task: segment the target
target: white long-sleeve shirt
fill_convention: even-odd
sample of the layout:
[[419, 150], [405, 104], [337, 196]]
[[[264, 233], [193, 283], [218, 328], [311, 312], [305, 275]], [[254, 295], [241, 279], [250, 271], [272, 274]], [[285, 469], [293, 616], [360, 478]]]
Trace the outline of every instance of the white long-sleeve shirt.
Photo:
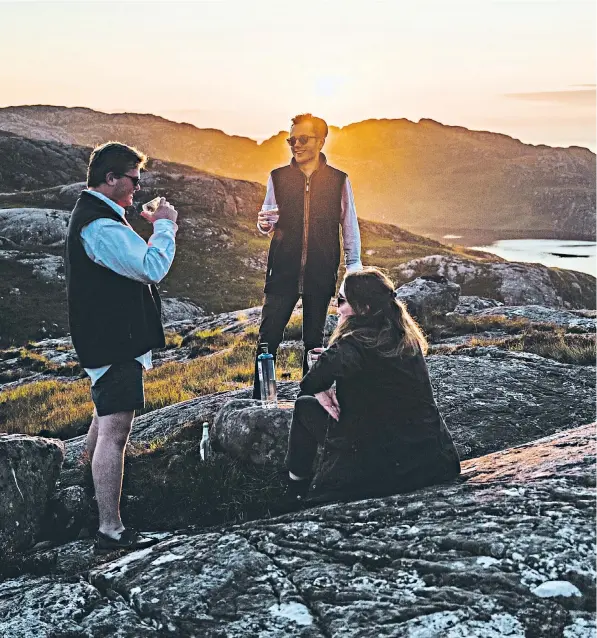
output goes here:
[[[346, 273], [362, 270], [360, 232], [352, 188], [348, 176], [343, 185], [341, 201], [341, 223]], [[265, 197], [262, 210], [270, 210], [277, 207], [272, 177], [270, 174], [267, 184]], [[258, 230], [263, 234], [269, 234], [272, 229], [265, 231], [261, 229], [258, 224]]]
[[[165, 219], [156, 220], [153, 226], [153, 233], [148, 242], [138, 235], [126, 220], [125, 209], [101, 193], [91, 190], [85, 191], [97, 197], [106, 203], [125, 221], [126, 225], [109, 218], [96, 219], [85, 226], [81, 231], [81, 240], [86, 253], [92, 261], [130, 279], [146, 284], [155, 284], [162, 280], [170, 269], [175, 253], [175, 237], [178, 227], [175, 222]], [[93, 385], [111, 366], [107, 365], [99, 368], [85, 368], [86, 373], [90, 376]], [[152, 365], [151, 351], [136, 358], [145, 369], [150, 369]]]

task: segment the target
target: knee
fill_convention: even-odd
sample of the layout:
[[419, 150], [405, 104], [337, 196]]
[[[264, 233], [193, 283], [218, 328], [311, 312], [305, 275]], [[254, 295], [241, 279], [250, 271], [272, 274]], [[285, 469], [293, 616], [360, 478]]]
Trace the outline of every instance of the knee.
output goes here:
[[310, 395], [301, 395], [296, 399], [294, 407], [294, 412], [298, 415], [303, 415], [313, 411], [315, 405], [319, 405], [318, 401], [314, 396]]
[[130, 433], [132, 425], [134, 413], [122, 413], [112, 414], [105, 417], [99, 417], [98, 422], [99, 437], [107, 437], [114, 444], [121, 446], [125, 445]]

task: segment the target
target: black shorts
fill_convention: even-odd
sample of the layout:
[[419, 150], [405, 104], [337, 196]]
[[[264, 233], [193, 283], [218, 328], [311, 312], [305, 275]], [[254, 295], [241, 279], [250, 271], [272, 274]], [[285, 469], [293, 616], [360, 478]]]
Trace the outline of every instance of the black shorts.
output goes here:
[[144, 407], [143, 367], [137, 360], [122, 363], [112, 364], [107, 372], [103, 374], [91, 388], [91, 394], [98, 416], [105, 416], [120, 412], [139, 410]]

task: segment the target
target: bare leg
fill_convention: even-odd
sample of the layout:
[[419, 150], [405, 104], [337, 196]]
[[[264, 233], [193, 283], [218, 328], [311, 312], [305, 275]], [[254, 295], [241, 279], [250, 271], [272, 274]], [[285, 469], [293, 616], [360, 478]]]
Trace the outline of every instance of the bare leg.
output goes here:
[[92, 421], [86, 437], [86, 447], [90, 463], [92, 462], [95, 449], [97, 443], [98, 431], [98, 417], [96, 409], [94, 407], [94, 411]]
[[133, 421], [134, 411], [126, 411], [97, 418], [98, 426], [98, 434], [92, 461], [92, 471], [99, 514], [99, 531], [105, 534], [116, 536], [124, 529], [120, 516], [120, 501], [122, 486], [125, 448]]

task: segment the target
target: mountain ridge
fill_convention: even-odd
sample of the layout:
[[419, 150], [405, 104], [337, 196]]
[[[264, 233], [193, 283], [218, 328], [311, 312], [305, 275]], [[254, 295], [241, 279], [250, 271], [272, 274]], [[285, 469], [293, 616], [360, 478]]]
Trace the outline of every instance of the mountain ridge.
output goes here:
[[[332, 126], [324, 150], [331, 164], [349, 174], [355, 195], [359, 217], [398, 225], [418, 234], [433, 233], [437, 227], [452, 232], [475, 228], [495, 232], [499, 230], [550, 237], [593, 240], [595, 236], [595, 153], [582, 147], [567, 148], [525, 144], [505, 134], [472, 130], [423, 118], [416, 123], [408, 119], [365, 119], [340, 128]], [[49, 139], [88, 147], [112, 138], [135, 145], [151, 156], [227, 177], [265, 183], [271, 170], [290, 161], [283, 130], [260, 143], [250, 138], [229, 135], [217, 129], [201, 129], [191, 124], [174, 122], [153, 114], [106, 114], [87, 107], [33, 106], [0, 108], [0, 129], [33, 139]]]

